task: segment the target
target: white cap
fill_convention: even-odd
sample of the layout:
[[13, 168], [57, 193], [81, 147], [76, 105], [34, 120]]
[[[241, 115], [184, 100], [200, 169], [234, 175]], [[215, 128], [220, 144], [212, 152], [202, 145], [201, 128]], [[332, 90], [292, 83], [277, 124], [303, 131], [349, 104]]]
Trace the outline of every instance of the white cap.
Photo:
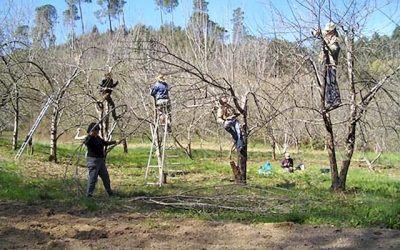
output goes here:
[[324, 29], [326, 31], [331, 31], [335, 29], [336, 29], [336, 25], [332, 22], [328, 22], [330, 23], [327, 23]]

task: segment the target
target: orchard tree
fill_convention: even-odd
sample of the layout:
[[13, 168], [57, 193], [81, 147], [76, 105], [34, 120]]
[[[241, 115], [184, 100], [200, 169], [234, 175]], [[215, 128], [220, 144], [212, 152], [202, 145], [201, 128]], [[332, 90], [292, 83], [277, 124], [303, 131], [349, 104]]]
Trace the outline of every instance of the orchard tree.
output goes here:
[[[374, 51], [375, 53], [364, 53], [361, 48], [355, 46], [357, 37], [363, 37], [363, 26], [371, 16], [373, 7], [378, 2], [366, 1], [361, 4], [354, 2], [343, 4], [315, 0], [306, 2], [298, 1], [292, 3], [291, 8], [298, 11], [293, 13], [293, 19], [278, 12], [279, 17], [283, 22], [284, 28], [289, 31], [297, 32], [297, 47], [310, 48], [308, 42], [313, 41], [319, 46], [326, 59], [329, 52], [326, 48], [326, 41], [323, 33], [317, 33], [322, 29], [321, 25], [327, 23], [334, 23], [341, 38], [341, 56], [337, 70], [342, 103], [331, 107], [326, 104], [327, 96], [328, 68], [327, 64], [321, 63], [313, 49], [302, 49], [296, 53], [298, 60], [308, 61], [299, 72], [298, 76], [304, 89], [310, 89], [311, 98], [293, 100], [299, 110], [308, 110], [308, 117], [303, 120], [311, 119], [307, 122], [315, 122], [321, 119], [325, 134], [325, 142], [331, 171], [331, 190], [336, 191], [342, 191], [346, 189], [347, 176], [354, 152], [358, 136], [357, 129], [361, 123], [366, 122], [366, 113], [377, 111], [376, 116], [383, 116], [379, 102], [384, 103], [386, 98], [393, 99], [387, 88], [394, 84], [400, 70], [400, 62], [386, 57], [388, 48], [383, 48], [389, 39], [375, 34], [370, 41], [380, 44], [381, 51]], [[376, 59], [376, 57], [380, 58], [386, 66], [384, 71], [376, 78], [368, 65]], [[341, 149], [343, 145], [343, 156], [340, 165], [337, 158], [338, 153]], [[303, 20], [304, 15], [310, 16], [312, 20]], [[377, 109], [371, 107], [372, 102], [377, 104]], [[310, 82], [314, 84], [308, 86]], [[384, 124], [385, 119], [381, 119]]]
[[[264, 76], [268, 70], [268, 66], [272, 61], [270, 50], [265, 41], [255, 39], [252, 44], [246, 44], [235, 52], [239, 55], [233, 61], [232, 51], [228, 45], [218, 44], [220, 49], [210, 52], [210, 57], [207, 61], [207, 67], [204, 67], [204, 61], [178, 48], [160, 43], [156, 41], [145, 42], [138, 46], [138, 50], [146, 54], [142, 67], [156, 67], [166, 72], [171, 72], [176, 79], [180, 79], [179, 87], [174, 88], [174, 100], [182, 106], [178, 107], [187, 110], [192, 109], [193, 119], [187, 120], [186, 127], [182, 126], [183, 130], [187, 128], [187, 134], [191, 133], [191, 128], [204, 124], [206, 119], [212, 111], [218, 98], [222, 95], [229, 96], [230, 103], [240, 114], [241, 131], [243, 138], [243, 148], [236, 151], [237, 155], [237, 161], [231, 161], [231, 165], [234, 170], [236, 183], [247, 183], [247, 163], [248, 159], [247, 148], [250, 137], [263, 128], [275, 117], [281, 113], [280, 107], [286, 107], [282, 104], [284, 97], [280, 88], [269, 90], [270, 81]], [[178, 122], [191, 117], [186, 115], [179, 119], [174, 119], [174, 126], [179, 126]], [[218, 124], [218, 129], [223, 130], [222, 125]], [[208, 124], [212, 124], [213, 120], [208, 120]], [[186, 139], [190, 142], [191, 136]], [[182, 96], [176, 95], [182, 92]], [[176, 103], [174, 110], [178, 108]], [[147, 58], [151, 59], [150, 64]]]

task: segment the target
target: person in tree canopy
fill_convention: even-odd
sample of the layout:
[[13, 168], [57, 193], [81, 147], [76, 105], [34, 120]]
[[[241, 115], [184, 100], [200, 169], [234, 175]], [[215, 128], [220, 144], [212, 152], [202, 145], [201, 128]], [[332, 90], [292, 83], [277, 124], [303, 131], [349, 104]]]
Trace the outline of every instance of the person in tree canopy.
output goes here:
[[326, 69], [326, 75], [324, 76], [325, 82], [325, 105], [328, 110], [341, 104], [341, 99], [337, 79], [337, 68], [340, 49], [339, 41], [340, 41], [339, 35], [335, 24], [329, 21], [326, 25], [323, 31], [315, 30], [311, 33], [317, 38], [321, 39], [322, 43], [322, 48], [319, 57], [320, 62]]
[[87, 197], [92, 197], [98, 177], [99, 176], [101, 177], [104, 186], [109, 196], [113, 196], [113, 192], [111, 188], [109, 174], [106, 166], [105, 151], [105, 146], [116, 144], [116, 141], [105, 141], [99, 136], [99, 132], [100, 128], [98, 124], [93, 122], [94, 123], [90, 123], [87, 129], [87, 135], [81, 136], [79, 135], [80, 131], [80, 128], [78, 128], [75, 138], [83, 141], [87, 148], [86, 160], [89, 173], [88, 174]]
[[243, 148], [243, 141], [240, 128], [240, 124], [237, 118], [237, 117], [241, 114], [235, 110], [228, 102], [228, 101], [227, 97], [223, 96], [219, 98], [219, 106], [217, 112], [217, 121], [222, 124], [225, 130], [229, 133], [230, 133], [234, 141], [236, 149], [237, 149], [239, 153]]
[[[338, 32], [335, 24], [330, 22], [328, 23], [327, 23], [323, 31], [322, 32], [318, 32], [320, 38], [324, 40], [323, 46], [319, 56], [320, 62], [323, 64], [335, 67], [335, 69], [338, 64], [338, 60], [340, 49], [341, 49], [339, 43], [340, 40]], [[326, 55], [325, 51], [326, 53], [327, 51], [327, 57]]]
[[106, 73], [104, 79], [102, 79], [99, 85], [99, 90], [102, 95], [103, 101], [106, 100], [109, 105], [110, 106], [112, 115], [114, 120], [116, 120], [119, 118], [116, 113], [115, 106], [115, 104], [111, 96], [113, 89], [117, 86], [119, 82], [117, 81], [114, 83], [111, 72], [107, 72], [109, 73]]
[[151, 96], [154, 98], [156, 107], [158, 109], [159, 115], [163, 115], [168, 117], [167, 121], [167, 128], [170, 133], [171, 131], [171, 121], [172, 123], [171, 114], [171, 103], [169, 93], [169, 89], [170, 91], [168, 84], [165, 80], [165, 76], [161, 74], [156, 77], [156, 81], [154, 85], [151, 90]]

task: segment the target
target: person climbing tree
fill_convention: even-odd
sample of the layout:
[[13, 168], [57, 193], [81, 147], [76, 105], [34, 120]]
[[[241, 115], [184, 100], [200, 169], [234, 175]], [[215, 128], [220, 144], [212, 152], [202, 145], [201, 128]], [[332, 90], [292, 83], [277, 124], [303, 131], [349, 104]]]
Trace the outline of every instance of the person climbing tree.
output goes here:
[[167, 122], [167, 126], [168, 132], [171, 132], [171, 121], [172, 123], [171, 114], [171, 103], [169, 95], [169, 87], [166, 81], [165, 80], [165, 76], [161, 74], [161, 75], [157, 76], [156, 78], [156, 82], [152, 88], [151, 91], [151, 97], [152, 95], [155, 101], [155, 105], [157, 109], [158, 115], [162, 115], [164, 120], [167, 116], [168, 117], [166, 121]]
[[117, 86], [119, 82], [117, 80], [114, 84], [114, 82], [112, 78], [112, 74], [109, 72], [105, 74], [105, 78], [100, 82], [99, 86], [99, 90], [102, 95], [102, 101], [100, 105], [99, 103], [100, 108], [103, 108], [102, 103], [105, 100], [108, 104], [111, 109], [112, 116], [114, 120], [116, 120], [120, 117], [116, 115], [115, 104], [111, 96], [113, 89]]
[[341, 99], [337, 79], [337, 70], [338, 60], [340, 49], [339, 40], [339, 36], [338, 32], [334, 23], [330, 22], [326, 24], [323, 33], [319, 30], [313, 30], [312, 33], [315, 37], [321, 39], [322, 45], [322, 49], [319, 56], [320, 61], [324, 68], [323, 70], [324, 74], [325, 90], [325, 108], [329, 110], [334, 108], [341, 104]]
[[106, 161], [105, 146], [112, 145], [118, 143], [115, 141], [104, 141], [99, 135], [100, 126], [96, 123], [93, 122], [88, 125], [87, 131], [87, 135], [80, 136], [80, 130], [78, 127], [75, 139], [83, 141], [87, 148], [86, 160], [89, 173], [88, 174], [87, 197], [92, 197], [98, 177], [99, 176], [101, 177], [104, 186], [109, 196], [113, 196], [113, 192], [111, 188], [109, 174], [106, 165]]
[[217, 111], [217, 118], [219, 123], [223, 124], [224, 129], [231, 134], [235, 144], [236, 150], [241, 151], [243, 147], [243, 141], [240, 128], [240, 124], [237, 118], [240, 114], [240, 113], [235, 110], [228, 102], [228, 101], [227, 97], [223, 96], [219, 98], [219, 107]]

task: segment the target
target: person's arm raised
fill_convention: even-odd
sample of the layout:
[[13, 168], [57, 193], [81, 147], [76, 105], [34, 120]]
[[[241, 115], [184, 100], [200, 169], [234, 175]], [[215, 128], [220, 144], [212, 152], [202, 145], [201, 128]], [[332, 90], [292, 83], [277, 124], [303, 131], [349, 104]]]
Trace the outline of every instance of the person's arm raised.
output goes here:
[[74, 139], [79, 140], [84, 140], [87, 136], [86, 135], [80, 136], [80, 132], [81, 128], [77, 128], [77, 132], [74, 138]]

